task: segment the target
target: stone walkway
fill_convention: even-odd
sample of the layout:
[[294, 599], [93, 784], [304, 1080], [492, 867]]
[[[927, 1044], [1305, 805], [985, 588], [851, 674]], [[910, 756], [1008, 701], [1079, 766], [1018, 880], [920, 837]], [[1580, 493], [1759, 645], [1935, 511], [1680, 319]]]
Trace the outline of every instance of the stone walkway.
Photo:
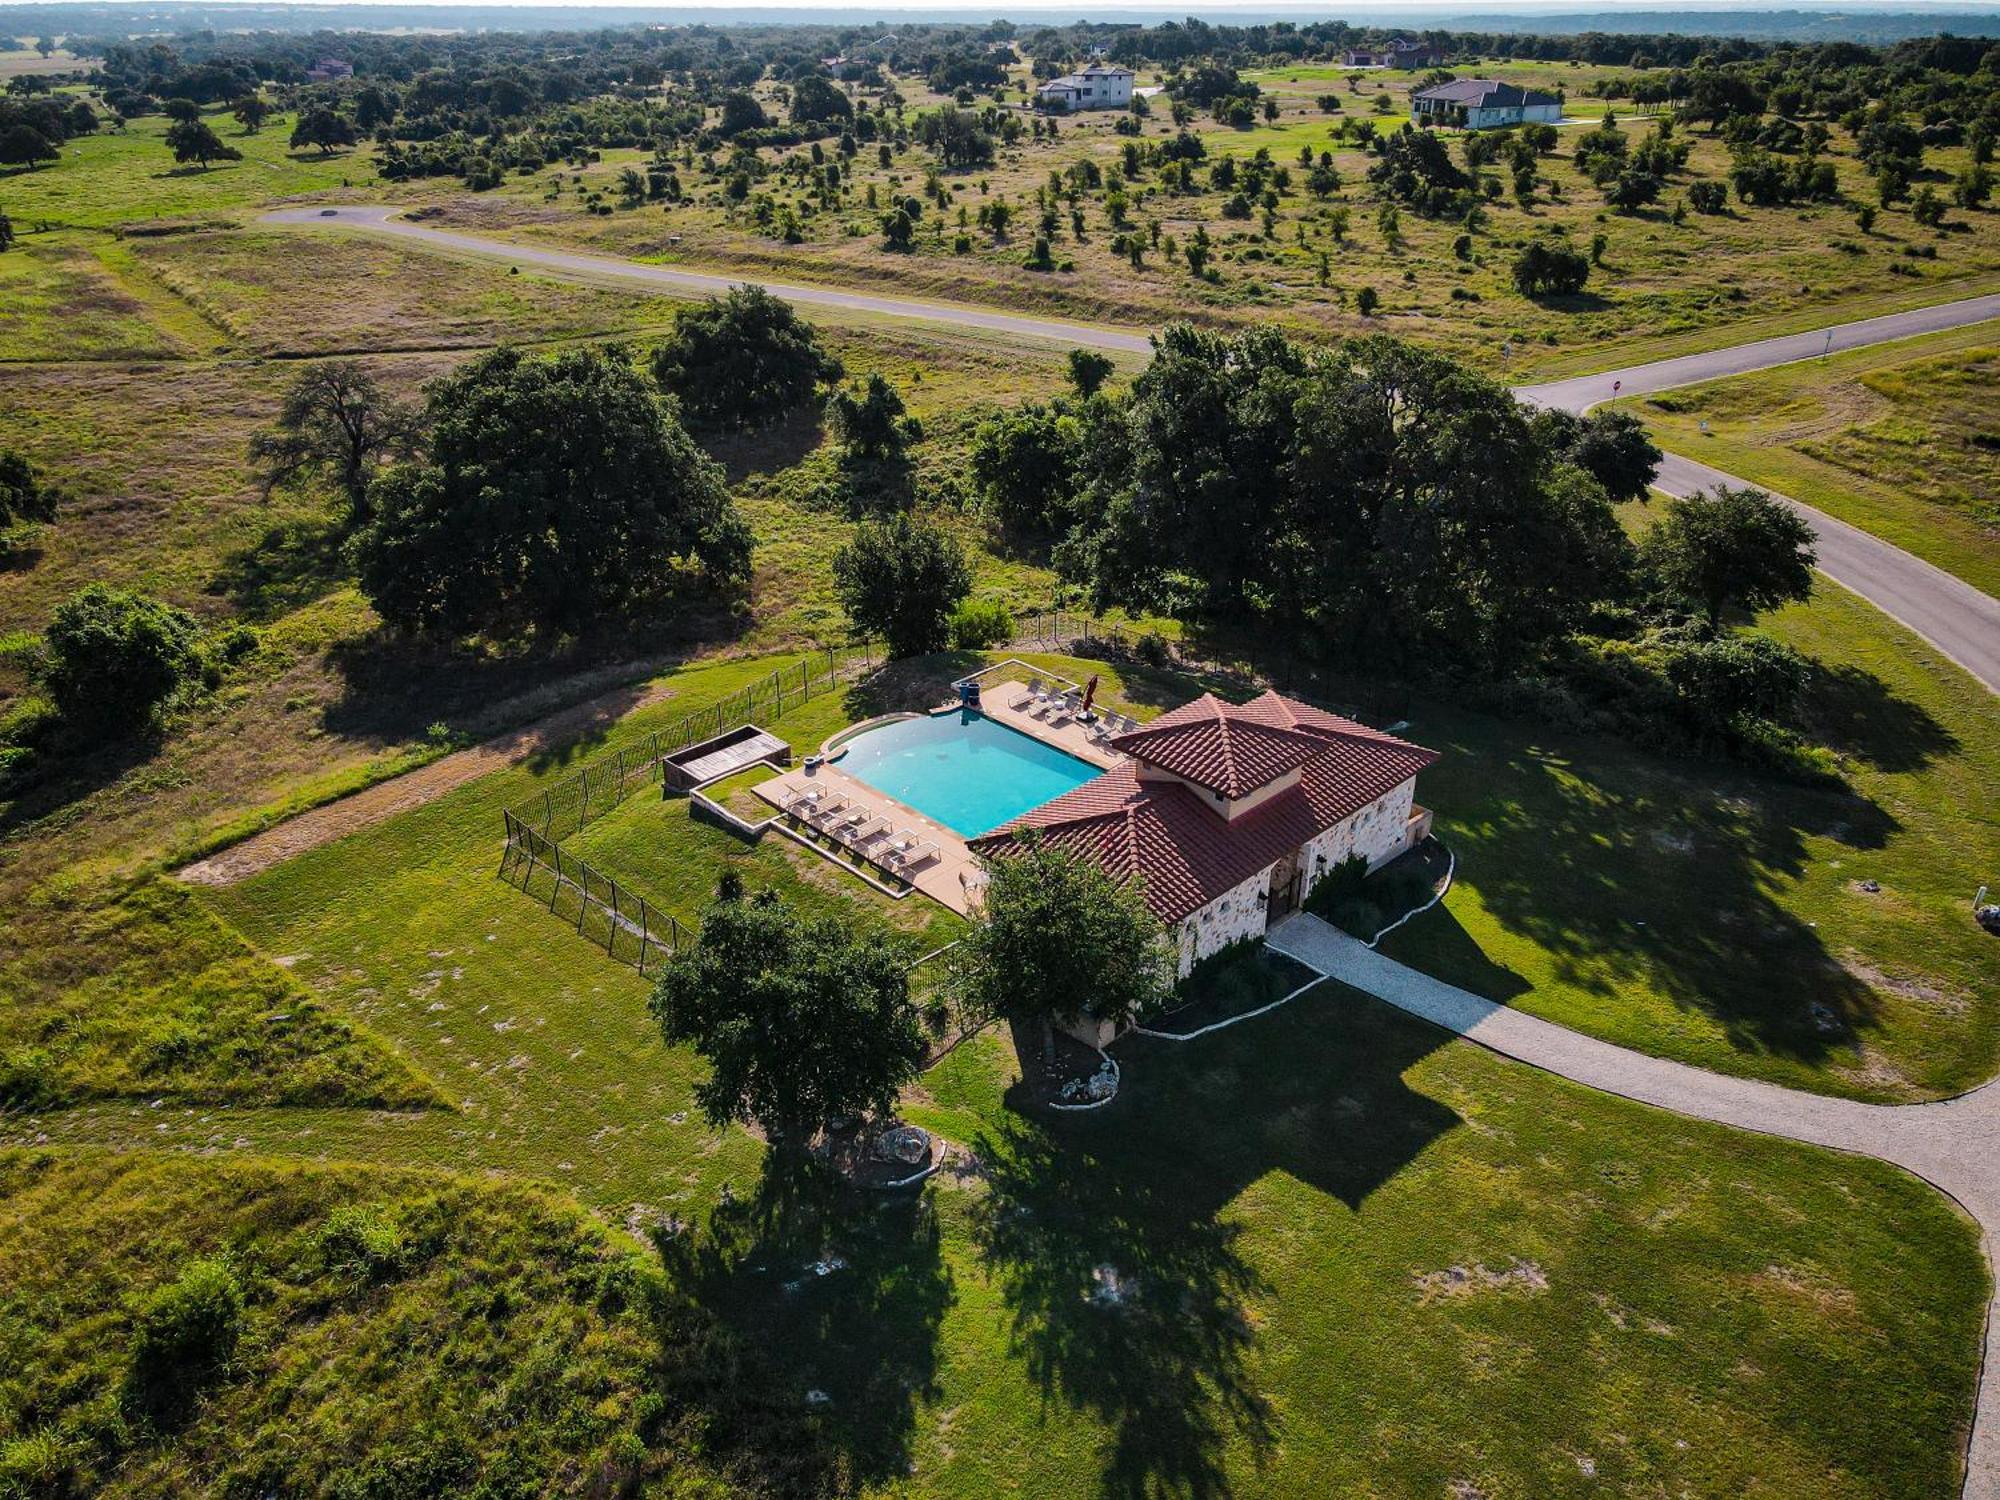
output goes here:
[[[1280, 923], [1268, 936], [1269, 945], [1317, 971], [1497, 1052], [1600, 1090], [1697, 1118], [1882, 1159], [1909, 1170], [1951, 1196], [1979, 1223], [1989, 1266], [2000, 1221], [2000, 1080], [1945, 1102], [1902, 1106], [1874, 1105], [1810, 1094], [1755, 1080], [1734, 1078], [1622, 1048], [1472, 995], [1392, 960], [1310, 914], [1297, 914]], [[1963, 1491], [1966, 1500], [2000, 1500], [2000, 1309], [1989, 1303], [1984, 1361]]]

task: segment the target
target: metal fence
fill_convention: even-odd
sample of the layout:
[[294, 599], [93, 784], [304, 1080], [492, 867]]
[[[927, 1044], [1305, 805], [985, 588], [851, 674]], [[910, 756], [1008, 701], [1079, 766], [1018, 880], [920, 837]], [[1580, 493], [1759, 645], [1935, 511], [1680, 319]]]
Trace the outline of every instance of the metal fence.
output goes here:
[[508, 833], [500, 871], [501, 878], [534, 898], [617, 961], [629, 963], [645, 974], [651, 965], [676, 952], [690, 940], [690, 933], [669, 913], [662, 912], [522, 822], [511, 811], [504, 814]]
[[660, 783], [660, 760], [687, 747], [763, 718], [776, 718], [830, 689], [856, 666], [871, 666], [875, 659], [872, 643], [823, 650], [734, 692], [712, 706], [688, 715], [672, 727], [648, 734], [603, 755], [509, 813], [519, 825], [556, 841], [570, 836], [623, 802], [635, 789]]
[[561, 847], [561, 842], [616, 807], [635, 790], [660, 783], [663, 757], [764, 717], [774, 719], [830, 689], [855, 668], [872, 666], [876, 658], [871, 642], [824, 650], [774, 672], [674, 724], [606, 753], [524, 805], [503, 811], [504, 844], [499, 876], [543, 904], [617, 961], [631, 964], [643, 973], [691, 941], [691, 934], [676, 919]]

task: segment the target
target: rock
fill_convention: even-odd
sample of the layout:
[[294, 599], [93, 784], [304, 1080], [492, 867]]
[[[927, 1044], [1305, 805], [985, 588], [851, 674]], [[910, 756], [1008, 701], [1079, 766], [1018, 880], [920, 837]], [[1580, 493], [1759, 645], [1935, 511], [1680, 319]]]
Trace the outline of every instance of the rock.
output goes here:
[[833, 1399], [829, 1393], [822, 1389], [814, 1388], [806, 1391], [805, 1398], [806, 1404], [810, 1407], [818, 1408], [830, 1405]]
[[1874, 894], [1881, 892], [1880, 883], [1873, 879], [1864, 879], [1858, 883], [1858, 889], [1865, 893]]
[[1839, 1016], [1829, 1007], [1823, 1003], [1815, 1001], [1809, 1007], [1809, 1015], [1816, 1031], [1823, 1035], [1829, 1035], [1837, 1033], [1844, 1029]]
[[913, 1167], [927, 1163], [931, 1153], [931, 1138], [926, 1131], [912, 1125], [902, 1125], [886, 1131], [877, 1137], [870, 1147], [871, 1154], [877, 1161], [894, 1162]]

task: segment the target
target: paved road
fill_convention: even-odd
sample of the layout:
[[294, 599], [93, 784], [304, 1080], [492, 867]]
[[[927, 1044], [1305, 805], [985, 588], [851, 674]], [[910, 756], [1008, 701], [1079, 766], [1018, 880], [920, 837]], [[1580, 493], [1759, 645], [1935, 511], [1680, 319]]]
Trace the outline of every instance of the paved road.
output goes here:
[[[1941, 569], [1850, 524], [1776, 492], [1770, 492], [1805, 516], [1816, 534], [1818, 570], [1918, 634], [1994, 692], [2000, 693], [2000, 601]], [[1695, 460], [1669, 453], [1664, 456], [1654, 487], [1670, 495], [1684, 496], [1722, 484], [1741, 486], [1745, 482]]]
[[1151, 339], [1140, 334], [984, 309], [965, 304], [939, 303], [898, 296], [879, 296], [754, 277], [709, 274], [603, 256], [524, 245], [439, 228], [397, 217], [401, 210], [383, 207], [300, 208], [278, 210], [263, 216], [263, 222], [354, 228], [469, 254], [576, 275], [620, 280], [662, 289], [718, 294], [752, 281], [790, 302], [944, 323], [1121, 352], [1150, 353]]
[[[1733, 1078], [1622, 1048], [1489, 1001], [1397, 963], [1307, 913], [1284, 920], [1267, 935], [1270, 945], [1317, 970], [1492, 1050], [1597, 1089], [1704, 1120], [1887, 1160], [1909, 1170], [1949, 1194], [1979, 1222], [1989, 1265], [2000, 1226], [2000, 1080], [1948, 1102], [1886, 1107], [1808, 1094], [1759, 1081]], [[2000, 1498], [2000, 1295], [1988, 1309], [1984, 1371], [1978, 1396], [1963, 1493], [1967, 1500]]]
[[1991, 294], [1753, 342], [1722, 349], [1516, 389], [1517, 397], [1539, 404], [1579, 412], [1618, 396], [1642, 395], [1801, 361], [1848, 350], [1963, 326], [2000, 317], [2000, 294]]
[[[1807, 518], [1818, 536], [1821, 570], [1937, 647], [1996, 693], [2000, 693], [2000, 602], [1884, 541], [1786, 497]], [[1611, 397], [1613, 380], [1630, 396], [1816, 357], [1830, 345], [1835, 352], [2000, 317], [2000, 293], [1583, 377], [1515, 389], [1521, 399], [1580, 411]], [[447, 230], [397, 217], [400, 210], [377, 206], [325, 208], [307, 206], [265, 214], [265, 222], [358, 229], [444, 249], [567, 273], [675, 290], [718, 294], [747, 279], [533, 246]], [[797, 303], [935, 322], [1122, 352], [1146, 353], [1152, 346], [1143, 334], [956, 304], [759, 280], [776, 295]], [[1673, 495], [1739, 480], [1677, 455], [1669, 455], [1660, 473], [1660, 487]]]

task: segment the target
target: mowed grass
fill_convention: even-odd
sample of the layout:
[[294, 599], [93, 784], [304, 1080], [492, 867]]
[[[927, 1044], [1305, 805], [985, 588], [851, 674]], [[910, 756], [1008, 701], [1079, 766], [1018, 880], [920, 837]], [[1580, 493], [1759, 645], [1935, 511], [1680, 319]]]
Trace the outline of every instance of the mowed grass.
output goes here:
[[1416, 708], [1408, 735], [1445, 755], [1419, 782], [1419, 799], [1437, 811], [1437, 830], [1459, 859], [1446, 903], [1393, 934], [1383, 945], [1393, 956], [1488, 997], [1640, 1050], [1791, 1086], [1893, 1101], [1956, 1094], [1994, 1072], [2000, 959], [1969, 913], [1999, 839], [2000, 732], [1989, 694], [1962, 671], [1846, 592], [1827, 586], [1811, 604], [1774, 614], [1765, 626], [1824, 665], [1803, 706], [1812, 736], [1843, 754], [1846, 789], [1813, 790], [1711, 763], [1659, 760], [1627, 744], [1503, 723], [1434, 703]]
[[105, 129], [64, 143], [59, 160], [31, 171], [16, 171], [0, 178], [0, 197], [21, 229], [44, 223], [73, 228], [107, 229], [150, 220], [240, 221], [263, 207], [292, 196], [372, 183], [376, 174], [367, 153], [341, 152], [327, 157], [314, 150], [292, 151], [288, 142], [296, 117], [275, 114], [256, 135], [245, 134], [226, 112], [210, 113], [205, 119], [225, 142], [242, 153], [242, 160], [216, 163], [207, 169], [176, 164], [163, 139], [170, 122], [160, 114], [132, 119], [123, 130]]
[[[968, 1055], [959, 1078], [928, 1080], [958, 1117], [977, 1109], [982, 1173], [968, 1191], [936, 1190], [955, 1303], [941, 1321], [940, 1389], [915, 1445], [916, 1493], [1078, 1495], [1145, 1492], [1386, 1495], [1647, 1493], [1918, 1496], [1952, 1494], [1986, 1284], [1965, 1224], [1930, 1190], [1878, 1164], [1829, 1157], [1642, 1110], [1511, 1064], [1330, 983], [1278, 1011], [1193, 1044], [1121, 1043], [1125, 1089], [1112, 1109], [1071, 1121], [1026, 1120], [994, 1105], [992, 1071]], [[1916, 1280], [1891, 1287], [1868, 1278], [1914, 1249]], [[1105, 1272], [1126, 1300], [1107, 1306]]]
[[[907, 1112], [977, 1153], [977, 1174], [939, 1178], [914, 1219], [860, 1200], [812, 1240], [724, 1209], [735, 1252], [696, 1290], [735, 1338], [782, 1354], [769, 1391], [715, 1390], [716, 1403], [783, 1406], [826, 1391], [830, 1432], [874, 1489], [938, 1496], [1176, 1492], [1430, 1496], [1469, 1484], [1487, 1494], [1753, 1493], [1785, 1498], [1950, 1496], [1977, 1371], [1985, 1275], [1974, 1231], [1938, 1194], [1889, 1167], [1671, 1117], [1550, 1079], [1327, 983], [1285, 1008], [1196, 1044], [1123, 1043], [1124, 1093], [1110, 1111], [1070, 1122], [1019, 1115], [1007, 1103], [1013, 1059], [998, 1036], [975, 1038], [924, 1079]], [[428, 1328], [450, 1258], [477, 1253], [484, 1285], [531, 1277], [471, 1376], [513, 1356], [512, 1341], [580, 1329], [562, 1296], [532, 1289], [535, 1259], [517, 1237], [488, 1241], [496, 1215], [520, 1217], [542, 1245], [570, 1244], [523, 1188], [440, 1186], [428, 1212], [403, 1207], [421, 1175], [265, 1165], [235, 1138], [208, 1162], [180, 1154], [54, 1165], [13, 1232], [72, 1246], [88, 1241], [135, 1287], [164, 1280], [160, 1261], [230, 1246], [262, 1288], [252, 1326], [271, 1330], [198, 1427], [239, 1454], [244, 1414], [311, 1431], [288, 1461], [307, 1465], [354, 1430], [356, 1401], [403, 1368], [378, 1345], [381, 1316]], [[660, 1193], [635, 1210], [617, 1177], [628, 1134], [608, 1122], [588, 1067], [538, 1114], [537, 1133], [579, 1142], [564, 1180], [631, 1224], [714, 1200], [718, 1180], [755, 1202], [756, 1146], [687, 1129], [655, 1165]], [[304, 1240], [330, 1200], [380, 1203], [389, 1222], [452, 1220], [446, 1251], [304, 1338], [283, 1323], [309, 1259], [266, 1248]], [[100, 1313], [97, 1266], [28, 1304], [71, 1362], [115, 1375], [128, 1324]], [[555, 951], [541, 945], [508, 1008], [544, 1013], [581, 1050], [639, 1031], [636, 986], [591, 1020], [556, 1001]], [[393, 1117], [356, 1116], [336, 1135], [312, 1112], [279, 1150], [406, 1165], [417, 1139]], [[545, 1156], [487, 1131], [468, 1133], [460, 1166], [551, 1176]], [[455, 1411], [469, 1396], [456, 1363], [428, 1360], [415, 1395]], [[679, 1061], [652, 1039], [632, 1059], [626, 1110]], [[592, 1380], [633, 1349], [616, 1318], [593, 1340]], [[69, 1259], [11, 1255], [16, 1287], [63, 1277]], [[307, 1353], [353, 1381], [265, 1379]], [[91, 1233], [97, 1214], [131, 1218], [130, 1230]], [[538, 1440], [535, 1422], [507, 1422], [511, 1444]], [[211, 1226], [226, 1211], [249, 1221], [225, 1239]]]
[[520, 271], [489, 261], [448, 258], [344, 231], [251, 230], [196, 233], [133, 242], [143, 267], [225, 332], [237, 348], [267, 353], [316, 354], [419, 348], [472, 347], [663, 330], [684, 300], [600, 289]]
[[1990, 323], [1653, 396], [1637, 408], [1659, 442], [1737, 476], [1792, 496], [1875, 534], [1992, 594], [2000, 594], [2000, 452], [1993, 422], [1993, 392], [2000, 375], [2000, 349]]
[[71, 234], [24, 236], [8, 254], [0, 257], [0, 360], [21, 362], [82, 359], [157, 359], [182, 357], [189, 352], [183, 341], [148, 317], [146, 303], [107, 269], [85, 237]]

